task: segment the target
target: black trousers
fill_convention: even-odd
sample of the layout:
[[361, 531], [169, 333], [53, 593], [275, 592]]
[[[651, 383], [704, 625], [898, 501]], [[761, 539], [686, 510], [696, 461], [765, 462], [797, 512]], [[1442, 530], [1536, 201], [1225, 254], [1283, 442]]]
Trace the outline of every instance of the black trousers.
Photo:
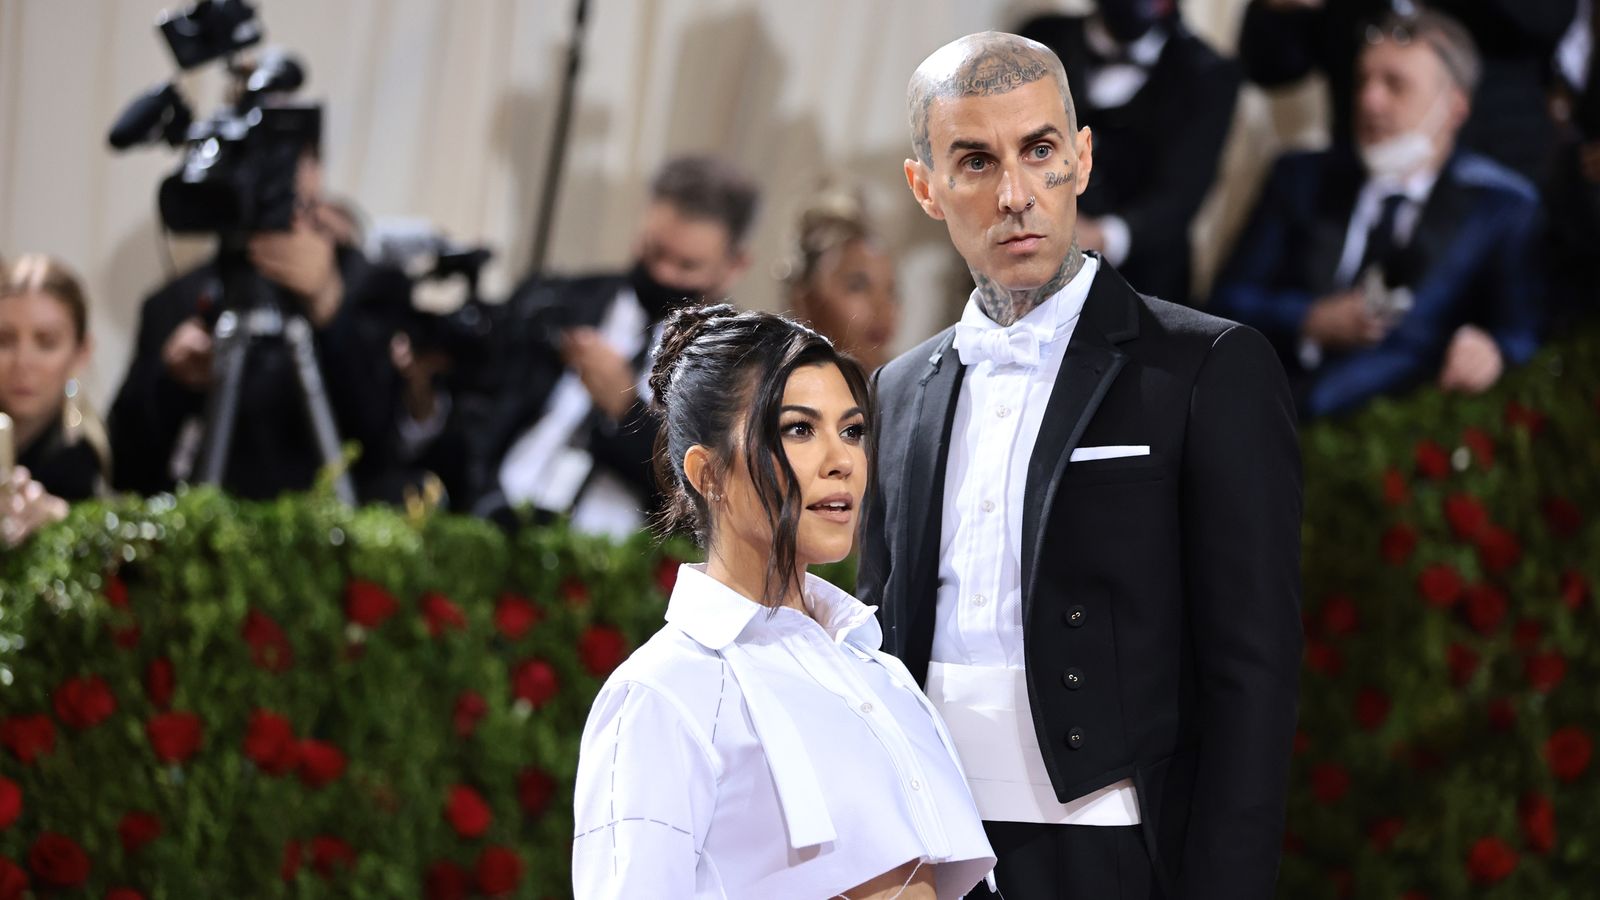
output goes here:
[[[985, 821], [985, 830], [998, 858], [995, 876], [1002, 900], [1163, 900], [1139, 826], [1077, 826]], [[997, 896], [982, 883], [968, 895], [969, 900], [991, 900]]]

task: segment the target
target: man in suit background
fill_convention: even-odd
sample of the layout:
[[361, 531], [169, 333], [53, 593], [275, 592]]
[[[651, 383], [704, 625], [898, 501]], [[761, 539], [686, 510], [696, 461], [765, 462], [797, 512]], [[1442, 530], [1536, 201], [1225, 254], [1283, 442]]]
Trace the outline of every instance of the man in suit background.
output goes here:
[[874, 485], [864, 505], [859, 591], [863, 601], [879, 605], [887, 649], [902, 658], [948, 721], [999, 861], [995, 877], [1004, 898], [1270, 898], [1273, 893], [1281, 842], [1301, 643], [1299, 611], [1299, 458], [1291, 397], [1272, 347], [1256, 331], [1137, 293], [1100, 257], [1081, 252], [1075, 240], [1076, 204], [1096, 165], [1091, 129], [1079, 129], [1063, 65], [1048, 48], [1019, 36], [988, 32], [959, 39], [922, 62], [907, 92], [916, 158], [905, 161], [906, 180], [923, 211], [945, 224], [977, 283], [961, 321], [878, 371]]
[[1100, 159], [1097, 174], [1079, 200], [1078, 239], [1081, 249], [1099, 251], [1137, 290], [1176, 302], [1189, 302], [1191, 274], [1190, 227], [1214, 180], [1232, 118], [1241, 77], [1236, 65], [1222, 57], [1184, 26], [1175, 0], [1099, 0], [1097, 12], [1087, 17], [1048, 15], [1029, 20], [1018, 32], [1051, 48], [1063, 62], [1070, 83], [1077, 87], [1079, 120], [1093, 130]]
[[1212, 310], [1258, 328], [1274, 341], [1291, 373], [1303, 416], [1320, 416], [1352, 410], [1374, 396], [1404, 390], [1436, 376], [1444, 388], [1481, 393], [1496, 382], [1506, 362], [1521, 363], [1536, 350], [1543, 297], [1536, 245], [1540, 220], [1538, 199], [1531, 183], [1492, 161], [1458, 147], [1457, 140], [1480, 69], [1471, 38], [1457, 22], [1441, 14], [1425, 12], [1413, 17], [1390, 16], [1378, 25], [1358, 61], [1353, 151], [1340, 145], [1323, 152], [1290, 154], [1277, 161], [1242, 237], [1213, 290]]
[[528, 503], [540, 515], [571, 514], [574, 526], [585, 531], [623, 536], [639, 530], [654, 505], [656, 492], [651, 471], [656, 425], [648, 410], [649, 357], [667, 313], [679, 304], [723, 297], [749, 266], [747, 242], [759, 195], [752, 181], [728, 161], [708, 156], [685, 156], [668, 161], [652, 180], [651, 197], [639, 227], [634, 267], [627, 273], [531, 280], [517, 288], [502, 314], [500, 360], [505, 376], [473, 450], [472, 478], [479, 486], [478, 513], [504, 520], [509, 510]]

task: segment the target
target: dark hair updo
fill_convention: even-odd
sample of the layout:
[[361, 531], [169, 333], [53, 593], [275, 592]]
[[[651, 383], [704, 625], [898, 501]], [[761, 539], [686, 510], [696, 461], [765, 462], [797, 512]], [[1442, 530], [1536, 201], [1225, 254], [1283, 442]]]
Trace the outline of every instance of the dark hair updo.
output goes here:
[[782, 447], [779, 425], [783, 394], [791, 374], [802, 365], [835, 364], [849, 386], [856, 403], [868, 414], [867, 435], [871, 435], [869, 386], [865, 373], [853, 359], [837, 351], [826, 337], [783, 316], [721, 305], [680, 308], [667, 319], [650, 378], [654, 410], [662, 421], [655, 452], [656, 479], [668, 501], [658, 523], [664, 531], [690, 530], [703, 548], [708, 546], [712, 524], [706, 499], [689, 482], [683, 469], [686, 452], [696, 444], [708, 448], [714, 459], [713, 475], [720, 479], [733, 469], [737, 429], [743, 419], [743, 460], [770, 525], [773, 542], [761, 602], [774, 607], [789, 590], [801, 588], [796, 539], [802, 502], [798, 481]]

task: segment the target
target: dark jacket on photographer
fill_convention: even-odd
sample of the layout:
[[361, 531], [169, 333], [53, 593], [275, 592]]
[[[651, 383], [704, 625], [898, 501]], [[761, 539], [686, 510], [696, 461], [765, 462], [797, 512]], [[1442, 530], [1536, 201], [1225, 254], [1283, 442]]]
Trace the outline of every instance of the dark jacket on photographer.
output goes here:
[[[644, 378], [670, 300], [643, 275], [607, 274], [594, 276], [532, 280], [519, 286], [500, 312], [498, 363], [502, 376], [472, 450], [473, 481], [478, 487], [477, 512], [503, 522], [514, 521], [509, 510], [531, 503], [540, 519], [570, 512], [579, 529], [619, 534], [640, 528], [661, 499], [651, 471], [658, 422], [649, 411]], [[566, 367], [560, 352], [561, 335], [567, 328], [594, 327], [629, 357], [639, 393], [623, 416], [615, 421], [594, 407], [577, 376]], [[537, 497], [529, 497], [518, 485], [551, 486]]]
[[[109, 428], [114, 460], [113, 487], [148, 494], [171, 490], [177, 482], [190, 480], [200, 464], [206, 394], [181, 385], [168, 374], [161, 355], [167, 340], [184, 321], [194, 316], [208, 317], [220, 291], [215, 261], [193, 270], [158, 290], [144, 301], [134, 359], [110, 413]], [[388, 337], [364, 311], [395, 291], [409, 291], [409, 283], [398, 270], [369, 263], [358, 251], [340, 246], [337, 257], [345, 293], [334, 319], [314, 331], [313, 344], [341, 443], [358, 442], [362, 451], [351, 471], [359, 497], [368, 500], [392, 467], [394, 372], [388, 354]], [[279, 339], [267, 339], [251, 346], [240, 390], [239, 409], [222, 486], [240, 496], [257, 500], [312, 487], [322, 463], [289, 346]], [[283, 309], [297, 312], [298, 300], [268, 281], [264, 290], [276, 292]]]

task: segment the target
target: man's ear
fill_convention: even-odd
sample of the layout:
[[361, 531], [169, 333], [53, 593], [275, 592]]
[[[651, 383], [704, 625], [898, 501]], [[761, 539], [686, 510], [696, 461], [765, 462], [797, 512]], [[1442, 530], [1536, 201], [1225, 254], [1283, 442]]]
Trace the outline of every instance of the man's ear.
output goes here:
[[908, 185], [916, 200], [927, 215], [936, 220], [945, 219], [941, 206], [931, 194], [931, 186], [932, 172], [921, 161], [914, 159], [905, 159], [904, 169]]
[[1091, 129], [1087, 126], [1082, 126], [1076, 135], [1077, 165], [1077, 174], [1075, 192], [1077, 196], [1082, 196], [1088, 185], [1093, 166], [1093, 135]]

